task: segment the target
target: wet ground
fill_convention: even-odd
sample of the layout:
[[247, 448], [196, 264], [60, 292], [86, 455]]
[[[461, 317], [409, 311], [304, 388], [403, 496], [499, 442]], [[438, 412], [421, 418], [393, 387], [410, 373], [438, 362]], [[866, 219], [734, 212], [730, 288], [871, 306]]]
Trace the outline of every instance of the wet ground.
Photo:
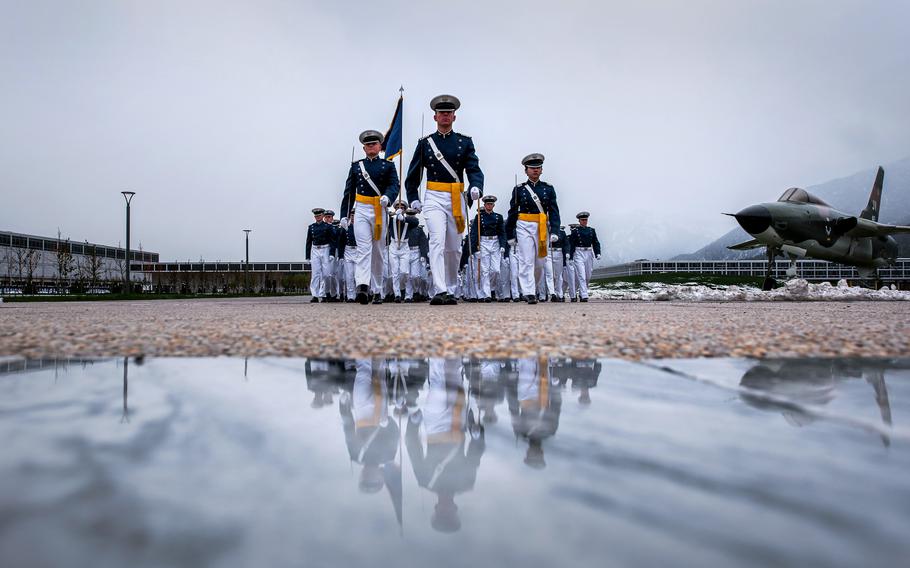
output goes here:
[[178, 359], [0, 360], [0, 566], [69, 566], [603, 566], [618, 565], [891, 566], [903, 564], [910, 553], [910, 359], [664, 360], [639, 363], [604, 359], [430, 360]]

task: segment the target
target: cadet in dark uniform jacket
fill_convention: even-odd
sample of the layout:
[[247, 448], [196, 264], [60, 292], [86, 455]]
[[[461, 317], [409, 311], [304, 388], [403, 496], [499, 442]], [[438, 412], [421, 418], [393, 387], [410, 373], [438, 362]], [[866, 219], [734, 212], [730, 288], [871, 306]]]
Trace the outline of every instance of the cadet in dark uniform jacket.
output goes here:
[[341, 208], [342, 212], [356, 211], [355, 232], [358, 250], [356, 262], [355, 278], [357, 301], [363, 304], [370, 302], [370, 292], [380, 298], [382, 294], [384, 255], [382, 249], [385, 245], [386, 233], [386, 207], [394, 200], [400, 189], [397, 171], [393, 163], [379, 157], [383, 135], [377, 131], [367, 130], [359, 136], [367, 157], [352, 164], [346, 181]]
[[480, 300], [487, 302], [492, 301], [492, 293], [497, 287], [499, 282], [501, 261], [504, 250], [508, 245], [505, 230], [505, 221], [502, 215], [493, 211], [497, 198], [491, 194], [483, 197], [483, 208], [472, 221], [470, 229], [470, 240], [476, 247], [479, 243], [480, 255], [480, 286], [478, 292]]
[[529, 304], [537, 303], [537, 282], [545, 272], [549, 242], [557, 240], [560, 221], [555, 189], [549, 184], [540, 180], [544, 158], [543, 154], [529, 154], [522, 161], [529, 180], [513, 188], [505, 230], [512, 247], [512, 254], [518, 256], [518, 276], [520, 292]]
[[571, 249], [582, 303], [588, 301], [588, 287], [593, 269], [593, 261], [601, 258], [601, 246], [594, 229], [587, 226], [589, 215], [588, 211], [582, 211], [576, 215], [579, 221], [579, 227], [571, 234]]
[[[477, 200], [482, 194], [484, 179], [471, 137], [452, 131], [452, 125], [461, 102], [454, 96], [441, 95], [434, 98], [430, 104], [438, 131], [420, 139], [414, 152], [405, 181], [405, 187], [411, 207], [423, 211], [429, 235], [429, 263], [432, 271], [436, 293], [431, 304], [436, 305], [457, 303], [454, 298], [457, 280], [461, 235], [465, 229], [468, 218], [467, 211], [473, 200]], [[420, 203], [418, 189], [425, 169], [427, 173], [427, 189], [424, 203]], [[470, 188], [466, 202], [463, 194], [466, 176]]]
[[396, 214], [390, 217], [388, 236], [388, 244], [391, 286], [395, 302], [399, 304], [402, 300], [401, 289], [405, 288], [405, 298], [413, 298], [413, 290], [410, 278], [410, 248], [408, 236], [411, 232], [418, 230], [419, 221], [415, 215], [406, 215], [406, 207], [403, 200], [395, 203]]
[[323, 218], [325, 209], [321, 208], [316, 208], [312, 210], [315, 220], [308, 228], [305, 249], [305, 258], [311, 263], [311, 277], [310, 288], [312, 296], [311, 302], [314, 303], [325, 297], [326, 287], [326, 281], [331, 263], [330, 258], [334, 232], [332, 226], [324, 222]]

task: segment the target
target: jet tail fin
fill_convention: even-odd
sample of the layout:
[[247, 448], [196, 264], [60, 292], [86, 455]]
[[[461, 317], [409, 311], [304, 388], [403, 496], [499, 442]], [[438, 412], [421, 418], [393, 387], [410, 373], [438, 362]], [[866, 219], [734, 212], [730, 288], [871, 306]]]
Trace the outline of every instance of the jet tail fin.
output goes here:
[[879, 215], [881, 196], [883, 185], [883, 180], [884, 172], [883, 168], [879, 166], [866, 208], [860, 213], [860, 218], [867, 219], [876, 222], [878, 221]]

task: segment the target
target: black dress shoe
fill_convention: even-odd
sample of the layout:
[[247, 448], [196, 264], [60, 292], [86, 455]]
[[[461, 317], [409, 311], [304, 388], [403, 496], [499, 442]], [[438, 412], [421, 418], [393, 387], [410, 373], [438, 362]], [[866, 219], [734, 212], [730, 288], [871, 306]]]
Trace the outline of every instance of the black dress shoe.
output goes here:
[[522, 298], [517, 297], [512, 299], [512, 302], [521, 302], [522, 300]]
[[491, 303], [493, 301], [492, 298], [488, 297], [484, 298], [484, 303]]
[[583, 303], [587, 303], [588, 302], [588, 298], [582, 298], [579, 300]]
[[383, 298], [380, 296], [382, 295], [377, 295], [373, 298], [372, 303], [373, 304], [382, 304], [383, 302]]
[[447, 295], [444, 293], [439, 293], [434, 296], [430, 302], [430, 305], [446, 305]]
[[537, 304], [538, 302], [537, 297], [534, 295], [527, 295], [526, 298], [526, 302], [529, 304]]
[[369, 291], [369, 287], [366, 285], [358, 285], [356, 292], [356, 301], [361, 304], [364, 305], [368, 304], [370, 300]]
[[413, 299], [406, 299], [405, 298], [404, 303], [413, 303]]
[[396, 296], [394, 301], [396, 302], [394, 303], [402, 303], [403, 300], [402, 299], [400, 296]]
[[576, 297], [572, 297], [570, 300], [571, 303], [576, 303], [578, 301]]
[[550, 301], [556, 303], [560, 301], [560, 299], [556, 294], [552, 294], [550, 297]]
[[459, 303], [458, 302], [454, 295], [450, 294], [446, 294], [445, 299], [445, 304], [443, 305], [456, 305]]
[[320, 300], [316, 297], [313, 297], [310, 301], [310, 303], [318, 303], [319, 301]]

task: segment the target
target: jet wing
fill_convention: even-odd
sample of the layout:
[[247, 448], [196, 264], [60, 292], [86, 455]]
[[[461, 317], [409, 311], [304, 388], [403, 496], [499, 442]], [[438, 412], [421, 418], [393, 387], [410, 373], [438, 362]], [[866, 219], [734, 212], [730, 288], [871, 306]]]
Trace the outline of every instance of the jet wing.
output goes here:
[[756, 239], [751, 239], [751, 240], [732, 245], [727, 247], [728, 249], [733, 250], [748, 250], [762, 247], [767, 246]]
[[[847, 236], [860, 238], [867, 237], [885, 236], [889, 235], [898, 234], [910, 233], [910, 226], [904, 226], [883, 224], [867, 219], [861, 218], [848, 218], [851, 226], [856, 219], [856, 225], [843, 233]], [[847, 222], [847, 219], [842, 220]]]

